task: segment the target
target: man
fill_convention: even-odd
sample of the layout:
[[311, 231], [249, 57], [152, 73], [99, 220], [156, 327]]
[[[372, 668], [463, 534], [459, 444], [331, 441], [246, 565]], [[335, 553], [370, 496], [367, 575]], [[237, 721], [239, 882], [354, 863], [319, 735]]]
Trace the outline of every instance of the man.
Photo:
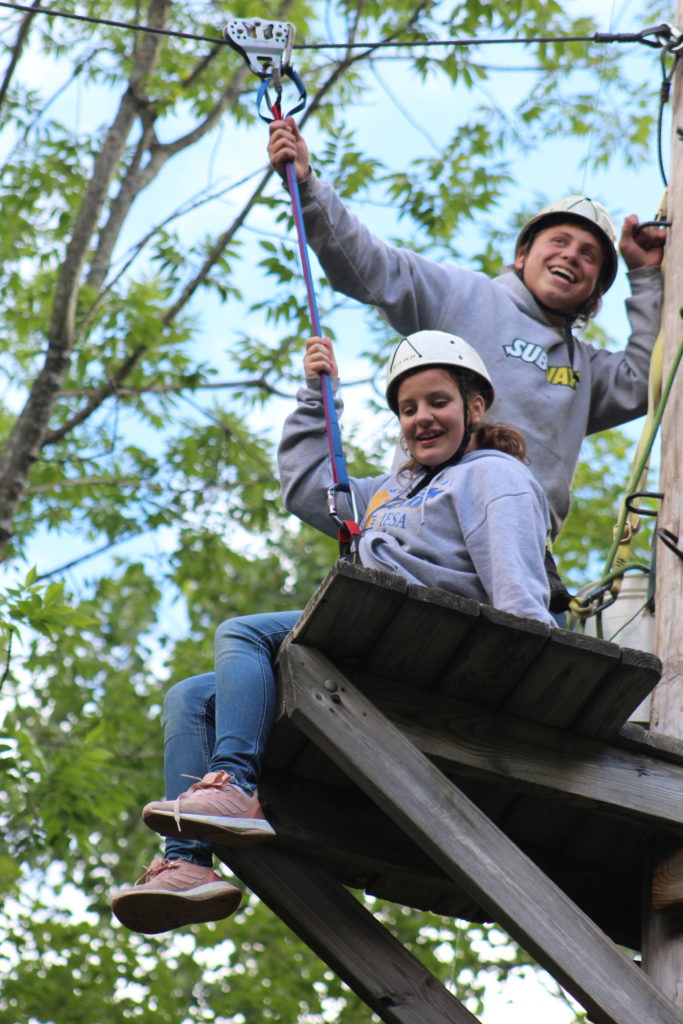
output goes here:
[[373, 235], [345, 207], [328, 183], [321, 182], [311, 170], [308, 148], [293, 119], [271, 123], [268, 152], [273, 166], [282, 175], [285, 161], [294, 162], [308, 238], [333, 288], [380, 309], [396, 331], [405, 335], [424, 329], [450, 331], [469, 339], [489, 368], [497, 397], [491, 416], [516, 426], [527, 438], [531, 470], [544, 487], [550, 506], [554, 536], [558, 532], [569, 508], [569, 490], [584, 436], [622, 423], [645, 413], [649, 359], [660, 323], [663, 228], [641, 230], [634, 214], [625, 220], [619, 244], [629, 271], [632, 296], [626, 303], [632, 331], [628, 346], [620, 353], [599, 349], [574, 337], [572, 327], [583, 325], [598, 310], [600, 299], [616, 277], [618, 258], [615, 228], [603, 207], [581, 196], [567, 197], [543, 209], [524, 226], [517, 242], [513, 268], [493, 279], [475, 271], [435, 262], [404, 249], [389, 246]]

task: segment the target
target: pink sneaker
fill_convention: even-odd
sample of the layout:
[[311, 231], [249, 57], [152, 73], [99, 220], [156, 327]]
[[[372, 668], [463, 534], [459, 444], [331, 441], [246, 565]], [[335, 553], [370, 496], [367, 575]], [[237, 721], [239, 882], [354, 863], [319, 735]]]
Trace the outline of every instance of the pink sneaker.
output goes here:
[[207, 774], [179, 796], [176, 800], [155, 802], [145, 805], [142, 814], [143, 820], [147, 826], [162, 835], [176, 838], [210, 840], [218, 845], [251, 844], [263, 841], [275, 835], [275, 831], [265, 817], [256, 793], [248, 797], [230, 782], [231, 776], [223, 771]]
[[237, 910], [242, 896], [241, 890], [226, 881], [210, 868], [197, 865], [183, 859], [167, 860], [157, 856], [141, 878], [133, 886], [125, 886], [111, 893], [109, 903], [116, 918], [128, 929], [144, 934], [155, 934], [190, 924], [218, 921], [229, 916]]

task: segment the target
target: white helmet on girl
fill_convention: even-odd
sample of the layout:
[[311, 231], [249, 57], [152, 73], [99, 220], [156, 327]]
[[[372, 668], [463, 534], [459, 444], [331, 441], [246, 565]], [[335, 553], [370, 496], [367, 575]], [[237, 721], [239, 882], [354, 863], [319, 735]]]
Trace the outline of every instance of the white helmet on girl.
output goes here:
[[483, 361], [473, 347], [456, 335], [436, 330], [423, 330], [402, 338], [396, 347], [387, 365], [386, 396], [389, 407], [394, 413], [398, 413], [397, 391], [400, 380], [405, 374], [432, 367], [466, 371], [474, 376], [476, 385], [485, 401], [487, 409], [494, 401], [494, 390], [490, 377]]
[[579, 195], [571, 195], [557, 200], [547, 205], [525, 223], [517, 239], [515, 252], [531, 241], [537, 232], [553, 225], [565, 222], [573, 222], [593, 232], [601, 243], [604, 255], [604, 261], [600, 276], [600, 286], [602, 294], [607, 291], [615, 279], [618, 267], [617, 235], [615, 225], [604, 206], [589, 198]]

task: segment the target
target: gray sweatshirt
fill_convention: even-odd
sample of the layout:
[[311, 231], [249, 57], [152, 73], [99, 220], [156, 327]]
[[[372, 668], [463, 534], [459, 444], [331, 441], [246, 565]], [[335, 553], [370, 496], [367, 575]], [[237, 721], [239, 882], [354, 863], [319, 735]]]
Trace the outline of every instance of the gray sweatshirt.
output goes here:
[[[512, 613], [556, 625], [548, 610], [549, 590], [544, 564], [545, 543], [550, 524], [548, 509], [542, 488], [523, 464], [503, 452], [484, 450], [467, 453], [459, 464], [442, 469], [414, 498], [408, 495], [413, 482], [408, 474], [387, 473], [371, 477], [350, 479], [359, 512], [362, 535], [359, 546], [360, 561], [364, 565], [399, 574], [412, 583], [444, 589]], [[328, 513], [326, 495], [332, 479], [320, 383], [312, 378], [297, 394], [297, 409], [286, 419], [278, 454], [281, 484], [286, 509], [328, 535], [336, 536], [336, 527]], [[341, 506], [345, 496], [340, 495], [340, 512], [345, 519], [350, 514]]]
[[308, 239], [332, 287], [364, 303], [379, 307], [399, 335], [429, 328], [456, 333], [476, 348], [490, 372], [497, 398], [487, 418], [517, 427], [527, 439], [531, 471], [542, 484], [550, 506], [553, 534], [557, 534], [569, 508], [569, 491], [584, 436], [625, 422], [646, 412], [650, 352], [660, 327], [661, 275], [659, 268], [644, 268], [628, 273], [633, 296], [626, 302], [632, 333], [625, 351], [609, 352], [575, 338], [573, 361], [568, 350], [567, 329], [551, 324], [531, 293], [513, 271], [496, 278], [448, 264], [440, 264], [409, 251], [387, 245], [373, 235], [347, 210], [332, 188], [312, 175], [299, 184]]

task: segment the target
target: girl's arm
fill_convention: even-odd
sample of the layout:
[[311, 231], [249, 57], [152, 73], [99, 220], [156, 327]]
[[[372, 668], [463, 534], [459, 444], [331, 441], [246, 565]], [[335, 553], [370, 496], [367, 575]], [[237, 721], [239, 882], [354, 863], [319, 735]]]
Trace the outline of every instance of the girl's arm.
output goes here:
[[[329, 514], [327, 504], [327, 491], [332, 482], [332, 475], [320, 377], [321, 371], [329, 374], [335, 395], [337, 415], [341, 415], [343, 404], [338, 392], [339, 386], [337, 366], [330, 339], [315, 337], [307, 341], [304, 359], [305, 385], [297, 392], [297, 406], [285, 421], [278, 451], [278, 465], [284, 505], [287, 510], [325, 534], [337, 537], [337, 528]], [[346, 496], [339, 493], [337, 505], [341, 517], [351, 518], [351, 510], [346, 505]]]
[[549, 515], [546, 500], [540, 486], [525, 466], [513, 458], [483, 458], [470, 465], [467, 491], [458, 498], [458, 513], [466, 546], [476, 572], [492, 606], [524, 617], [540, 620], [553, 626], [557, 625], [548, 609], [549, 585], [545, 568], [545, 546], [549, 528]]

